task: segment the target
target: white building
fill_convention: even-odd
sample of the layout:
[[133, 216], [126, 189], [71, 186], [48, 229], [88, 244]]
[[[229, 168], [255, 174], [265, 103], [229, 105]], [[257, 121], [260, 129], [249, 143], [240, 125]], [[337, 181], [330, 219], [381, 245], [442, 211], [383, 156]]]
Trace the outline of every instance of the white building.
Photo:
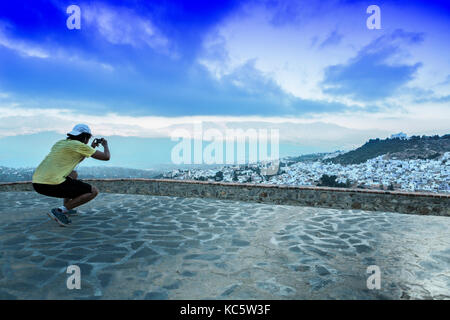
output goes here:
[[398, 138], [402, 140], [403, 140], [407, 139], [407, 135], [405, 133], [401, 132], [400, 133], [394, 134], [392, 134], [390, 138], [393, 139]]

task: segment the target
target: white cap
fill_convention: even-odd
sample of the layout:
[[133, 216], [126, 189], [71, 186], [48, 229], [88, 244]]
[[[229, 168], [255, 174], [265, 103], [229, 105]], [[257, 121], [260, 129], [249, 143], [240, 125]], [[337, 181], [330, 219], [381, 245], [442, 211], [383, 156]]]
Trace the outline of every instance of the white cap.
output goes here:
[[67, 134], [69, 134], [75, 136], [77, 136], [83, 133], [87, 133], [91, 134], [91, 130], [90, 129], [87, 125], [83, 124], [76, 124], [72, 131]]

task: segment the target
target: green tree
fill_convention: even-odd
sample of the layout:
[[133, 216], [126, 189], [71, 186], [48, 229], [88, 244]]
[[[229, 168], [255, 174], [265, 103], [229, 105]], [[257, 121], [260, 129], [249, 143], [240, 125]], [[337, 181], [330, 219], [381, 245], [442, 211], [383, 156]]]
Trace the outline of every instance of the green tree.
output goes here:
[[218, 171], [215, 176], [214, 179], [216, 181], [222, 181], [223, 179], [223, 173], [222, 171]]
[[346, 183], [340, 183], [336, 181], [337, 177], [336, 175], [331, 175], [323, 174], [319, 181], [318, 186], [336, 187], [345, 188], [349, 186], [350, 184], [349, 180], [347, 179]]

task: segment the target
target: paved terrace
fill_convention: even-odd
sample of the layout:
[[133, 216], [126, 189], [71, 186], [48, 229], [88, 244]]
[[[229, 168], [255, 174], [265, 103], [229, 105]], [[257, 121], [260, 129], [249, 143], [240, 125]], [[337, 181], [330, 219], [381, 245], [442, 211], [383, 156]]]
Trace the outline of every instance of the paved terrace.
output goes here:
[[[310, 299], [450, 299], [450, 217], [411, 215], [386, 212], [279, 205], [201, 198], [193, 198], [141, 195], [101, 194], [92, 202], [81, 207], [79, 216], [72, 218], [72, 226], [64, 229], [47, 217], [46, 212], [61, 203], [56, 199], [44, 197], [32, 192], [0, 192], [0, 299]], [[77, 264], [81, 269], [81, 290], [70, 290], [66, 288], [67, 265]], [[368, 265], [378, 265], [381, 270], [381, 290], [368, 290], [366, 285]]]

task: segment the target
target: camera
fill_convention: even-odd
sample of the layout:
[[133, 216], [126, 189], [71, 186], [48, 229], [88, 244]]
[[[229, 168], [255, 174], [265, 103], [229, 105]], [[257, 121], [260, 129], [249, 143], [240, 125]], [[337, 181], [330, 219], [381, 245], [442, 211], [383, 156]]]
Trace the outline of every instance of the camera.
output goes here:
[[94, 139], [93, 143], [97, 145], [100, 145], [103, 141], [105, 139], [101, 138], [98, 138]]

